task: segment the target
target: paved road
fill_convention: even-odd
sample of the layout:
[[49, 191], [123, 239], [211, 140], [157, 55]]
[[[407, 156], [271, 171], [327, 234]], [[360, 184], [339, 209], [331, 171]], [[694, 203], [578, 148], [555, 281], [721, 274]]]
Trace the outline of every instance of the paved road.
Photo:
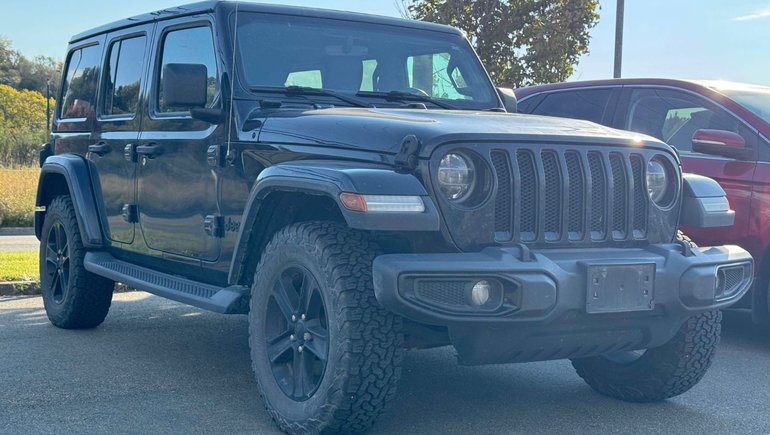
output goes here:
[[[0, 299], [0, 433], [276, 433], [257, 396], [250, 372], [246, 317], [213, 315], [140, 292], [117, 294], [111, 312], [103, 326], [93, 331], [62, 331], [49, 325], [38, 297]], [[449, 348], [407, 353], [398, 401], [373, 430], [374, 434], [397, 433], [401, 434], [534, 433], [770, 433], [770, 335], [751, 326], [746, 313], [728, 313], [720, 352], [706, 378], [689, 393], [663, 403], [641, 405], [622, 403], [599, 396], [582, 383], [566, 361], [471, 368], [457, 366]]]
[[0, 235], [0, 251], [14, 251], [37, 250], [39, 246], [39, 242], [34, 235]]

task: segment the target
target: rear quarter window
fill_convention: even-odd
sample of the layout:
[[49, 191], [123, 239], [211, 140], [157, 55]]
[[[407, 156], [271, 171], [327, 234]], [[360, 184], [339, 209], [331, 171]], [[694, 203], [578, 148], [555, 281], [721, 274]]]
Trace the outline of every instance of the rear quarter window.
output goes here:
[[535, 95], [528, 96], [518, 101], [517, 106], [517, 112], [522, 113], [529, 114], [533, 112], [533, 110], [539, 103], [542, 99], [543, 95], [541, 94], [533, 94]]
[[598, 89], [567, 91], [556, 92], [544, 95], [542, 102], [530, 113], [539, 115], [543, 115], [579, 119], [600, 123], [603, 119], [605, 110], [611, 94], [611, 89], [607, 88], [605, 89]]
[[92, 45], [72, 51], [69, 56], [64, 74], [61, 103], [59, 114], [59, 119], [84, 119], [89, 120], [94, 119], [97, 93], [97, 86], [99, 74], [99, 66], [101, 62], [101, 45]]

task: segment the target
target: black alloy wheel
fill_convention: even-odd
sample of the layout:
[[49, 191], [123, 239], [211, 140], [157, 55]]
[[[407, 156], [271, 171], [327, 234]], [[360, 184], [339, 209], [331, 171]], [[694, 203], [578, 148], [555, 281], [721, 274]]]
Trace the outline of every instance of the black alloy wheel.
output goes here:
[[47, 278], [44, 282], [48, 284], [47, 289], [53, 301], [57, 304], [61, 304], [65, 299], [69, 288], [70, 274], [70, 251], [68, 238], [65, 230], [61, 222], [56, 222], [51, 226], [47, 236], [46, 242], [45, 264], [44, 268]]
[[304, 401], [313, 395], [322, 381], [326, 368], [329, 351], [327, 312], [317, 279], [304, 266], [292, 265], [283, 270], [276, 279], [272, 287], [265, 317], [265, 326], [268, 355], [275, 380], [286, 395], [296, 401]]

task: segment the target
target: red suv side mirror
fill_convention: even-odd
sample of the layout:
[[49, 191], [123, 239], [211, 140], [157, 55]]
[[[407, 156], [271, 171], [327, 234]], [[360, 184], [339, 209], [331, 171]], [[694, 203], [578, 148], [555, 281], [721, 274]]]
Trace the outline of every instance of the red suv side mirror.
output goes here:
[[692, 151], [700, 153], [723, 156], [738, 159], [742, 159], [747, 157], [750, 151], [747, 147], [744, 138], [736, 133], [724, 130], [700, 129], [695, 132], [692, 139]]

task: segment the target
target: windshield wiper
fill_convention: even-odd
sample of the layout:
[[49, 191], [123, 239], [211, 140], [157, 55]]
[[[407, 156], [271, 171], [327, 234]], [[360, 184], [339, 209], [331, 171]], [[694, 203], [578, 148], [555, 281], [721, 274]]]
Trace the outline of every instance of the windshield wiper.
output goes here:
[[374, 106], [359, 99], [331, 90], [326, 89], [292, 85], [283, 87], [257, 86], [249, 87], [252, 92], [282, 93], [289, 96], [294, 95], [302, 96], [313, 95], [330, 96], [338, 99], [356, 107], [370, 108]]
[[403, 101], [407, 100], [425, 102], [430, 103], [438, 107], [449, 110], [460, 110], [459, 108], [451, 104], [440, 101], [429, 96], [407, 92], [393, 90], [395, 91], [383, 92], [372, 92], [366, 91], [355, 94], [359, 96], [368, 96], [384, 98], [389, 101]]

